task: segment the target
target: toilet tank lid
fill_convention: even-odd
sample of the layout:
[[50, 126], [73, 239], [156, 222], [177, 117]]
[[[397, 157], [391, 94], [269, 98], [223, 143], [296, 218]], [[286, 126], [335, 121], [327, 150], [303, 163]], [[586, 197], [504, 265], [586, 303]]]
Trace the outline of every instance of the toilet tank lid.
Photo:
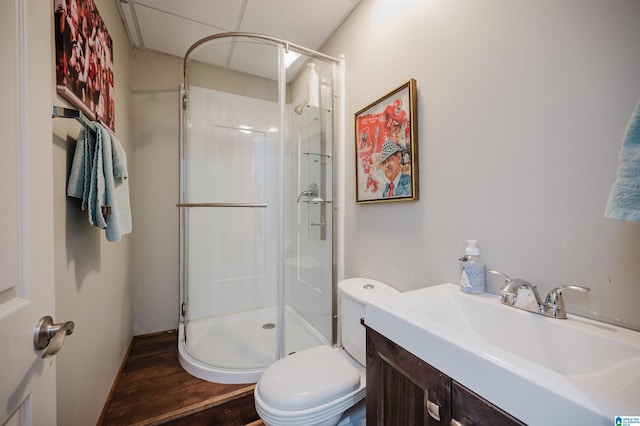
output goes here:
[[362, 278], [351, 278], [343, 280], [338, 285], [339, 290], [358, 302], [365, 304], [370, 301], [393, 294], [398, 293], [398, 290], [397, 290], [385, 283], [369, 278]]
[[271, 407], [283, 410], [300, 410], [313, 407], [339, 398], [359, 389], [361, 381], [361, 373], [347, 360], [345, 351], [325, 345], [305, 350], [278, 360], [266, 369], [258, 383], [258, 391], [263, 401]]

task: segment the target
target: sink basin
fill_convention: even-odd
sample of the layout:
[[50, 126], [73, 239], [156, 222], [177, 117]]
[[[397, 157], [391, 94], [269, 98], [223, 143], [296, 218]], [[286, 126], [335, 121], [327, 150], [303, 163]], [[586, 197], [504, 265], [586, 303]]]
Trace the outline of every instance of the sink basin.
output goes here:
[[366, 308], [366, 324], [517, 418], [529, 424], [601, 424], [611, 425], [615, 416], [640, 414], [640, 333], [572, 315], [566, 320], [549, 318], [501, 304], [498, 295], [471, 295], [461, 292], [457, 284], [444, 284], [403, 293], [368, 304]]

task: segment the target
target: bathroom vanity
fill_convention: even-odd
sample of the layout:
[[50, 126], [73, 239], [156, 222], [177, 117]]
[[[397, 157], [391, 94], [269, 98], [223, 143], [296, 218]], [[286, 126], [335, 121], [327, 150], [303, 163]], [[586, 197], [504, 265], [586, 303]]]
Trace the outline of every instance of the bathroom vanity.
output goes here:
[[367, 425], [404, 425], [411, 424], [434, 425], [515, 425], [522, 424], [551, 426], [572, 424], [611, 425], [616, 416], [640, 416], [640, 332], [572, 315], [564, 319], [552, 318], [502, 304], [498, 295], [471, 295], [461, 292], [457, 284], [442, 284], [371, 301], [366, 307], [364, 322], [367, 328]]
[[451, 425], [456, 426], [485, 424], [495, 426], [511, 426], [524, 424], [438, 370], [367, 326], [367, 426], [398, 425]]

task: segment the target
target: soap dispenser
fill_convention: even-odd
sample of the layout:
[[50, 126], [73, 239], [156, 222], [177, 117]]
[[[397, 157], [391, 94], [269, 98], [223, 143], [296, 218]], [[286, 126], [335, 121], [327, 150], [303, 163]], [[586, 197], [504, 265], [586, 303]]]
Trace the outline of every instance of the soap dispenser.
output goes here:
[[461, 270], [460, 285], [463, 292], [474, 294], [480, 294], [486, 292], [486, 265], [480, 261], [480, 252], [477, 240], [467, 240], [467, 246], [465, 249], [465, 256], [459, 260], [461, 260]]

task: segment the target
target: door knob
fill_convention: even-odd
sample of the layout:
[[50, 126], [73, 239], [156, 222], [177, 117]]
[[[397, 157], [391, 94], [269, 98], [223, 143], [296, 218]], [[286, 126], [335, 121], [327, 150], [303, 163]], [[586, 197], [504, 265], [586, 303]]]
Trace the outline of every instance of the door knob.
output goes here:
[[38, 322], [34, 331], [34, 346], [37, 351], [44, 350], [42, 354], [42, 358], [50, 357], [58, 353], [64, 342], [64, 338], [68, 335], [72, 334], [74, 330], [74, 324], [71, 320], [63, 323], [54, 324], [51, 316], [43, 316]]

